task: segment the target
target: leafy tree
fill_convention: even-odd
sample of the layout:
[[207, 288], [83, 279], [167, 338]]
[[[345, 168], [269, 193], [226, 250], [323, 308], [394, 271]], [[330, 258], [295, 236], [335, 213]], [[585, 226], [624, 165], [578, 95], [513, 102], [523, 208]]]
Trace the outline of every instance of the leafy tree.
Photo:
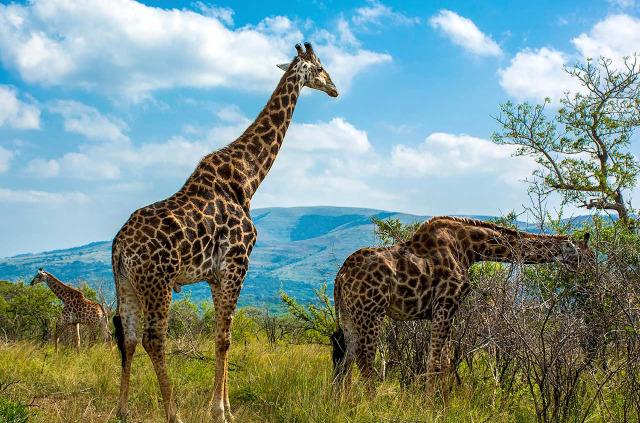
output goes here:
[[0, 281], [0, 326], [1, 330], [0, 335], [14, 339], [29, 338], [41, 338], [43, 342], [51, 335], [54, 323], [62, 308], [61, 302], [46, 286], [38, 285], [32, 287], [27, 285], [22, 281], [15, 283], [7, 281]]
[[635, 186], [640, 166], [628, 150], [633, 132], [640, 124], [640, 67], [637, 62], [638, 56], [624, 58], [624, 66], [616, 69], [610, 59], [587, 60], [586, 64], [577, 64], [564, 70], [572, 77], [578, 80], [583, 89], [576, 93], [566, 92], [560, 101], [561, 107], [553, 117], [548, 117], [544, 107], [551, 101], [547, 98], [543, 104], [532, 105], [527, 102], [515, 105], [510, 102], [500, 105], [500, 113], [496, 119], [502, 127], [501, 131], [493, 134], [492, 139], [496, 144], [518, 146], [515, 156], [532, 156], [540, 166], [533, 174], [545, 193], [556, 192], [562, 194], [563, 202], [572, 203], [590, 209], [614, 211], [625, 224], [629, 223], [629, 204], [625, 201], [624, 193]]
[[378, 219], [372, 216], [370, 221], [375, 224], [374, 233], [378, 245], [387, 246], [402, 242], [410, 238], [422, 224], [423, 222], [419, 221], [408, 224], [404, 224], [398, 219], [393, 219], [389, 218], [385, 219]]
[[325, 281], [320, 288], [314, 290], [318, 301], [317, 304], [307, 304], [306, 306], [298, 304], [295, 298], [291, 297], [281, 289], [280, 294], [283, 305], [285, 310], [297, 319], [302, 322], [305, 331], [310, 332], [312, 338], [322, 339], [326, 343], [326, 338], [330, 337], [335, 330], [336, 325], [334, 309], [331, 304], [329, 296], [327, 293], [327, 284]]

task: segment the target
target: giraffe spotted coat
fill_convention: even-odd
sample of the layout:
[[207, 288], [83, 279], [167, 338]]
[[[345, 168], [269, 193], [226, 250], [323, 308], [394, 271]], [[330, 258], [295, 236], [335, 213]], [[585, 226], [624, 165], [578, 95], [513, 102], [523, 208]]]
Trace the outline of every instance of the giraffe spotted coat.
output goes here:
[[216, 421], [232, 420], [227, 389], [227, 355], [231, 340], [231, 330], [236, 304], [248, 267], [250, 255], [256, 241], [257, 233], [250, 216], [250, 200], [274, 163], [292, 117], [301, 89], [305, 86], [323, 91], [333, 98], [339, 93], [308, 42], [304, 49], [296, 44], [297, 55], [289, 65], [279, 65], [285, 72], [267, 104], [247, 130], [234, 142], [203, 158], [181, 189], [171, 197], [135, 211], [116, 236], [112, 248], [112, 263], [117, 293], [119, 314], [114, 319], [123, 366], [117, 417], [126, 417], [131, 364], [137, 341], [137, 331], [144, 312], [143, 347], [150, 357], [157, 375], [168, 421], [180, 422], [168, 377], [165, 354], [169, 307], [173, 290], [178, 292], [183, 285], [206, 281], [210, 286], [215, 308], [216, 338], [216, 366], [213, 397], [210, 404]]
[[388, 247], [361, 249], [348, 256], [337, 275], [334, 288], [334, 302], [341, 327], [332, 337], [335, 367], [334, 378], [336, 383], [349, 382], [354, 360], [372, 390], [373, 365], [380, 331], [385, 315], [397, 320], [432, 319], [427, 371], [427, 394], [433, 397], [437, 375], [444, 373], [450, 365], [447, 343], [454, 314], [470, 288], [468, 270], [471, 265], [480, 261], [517, 262], [528, 264], [554, 262], [562, 263], [572, 268], [593, 261], [594, 253], [588, 246], [588, 233], [583, 241], [575, 241], [566, 236], [532, 234], [477, 220], [445, 216], [431, 218], [420, 227], [412, 238], [400, 244]]
[[99, 328], [103, 336], [104, 342], [111, 342], [111, 336], [108, 329], [108, 317], [104, 308], [99, 304], [84, 297], [82, 292], [65, 284], [50, 273], [39, 268], [38, 274], [32, 279], [30, 286], [43, 282], [47, 284], [52, 291], [64, 304], [61, 317], [57, 320], [54, 338], [54, 348], [57, 353], [59, 337], [67, 328], [75, 326], [74, 334], [76, 348], [80, 349], [80, 342], [79, 325], [83, 324], [87, 326], [91, 339], [94, 340], [97, 329]]

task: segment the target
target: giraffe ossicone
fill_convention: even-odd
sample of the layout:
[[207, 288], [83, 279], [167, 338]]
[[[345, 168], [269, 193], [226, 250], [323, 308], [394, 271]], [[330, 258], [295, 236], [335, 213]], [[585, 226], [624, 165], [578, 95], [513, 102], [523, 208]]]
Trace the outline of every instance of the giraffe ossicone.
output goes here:
[[[474, 263], [481, 261], [514, 262], [527, 264], [557, 262], [565, 264], [572, 270], [595, 263], [595, 255], [588, 245], [589, 235], [579, 242], [566, 236], [533, 234], [474, 219], [441, 216], [431, 218], [423, 224], [409, 240], [391, 247], [366, 248], [356, 251], [347, 258], [336, 276], [334, 288], [334, 301], [339, 328], [332, 336], [334, 371], [334, 384], [350, 383], [352, 366], [356, 362], [370, 389], [373, 390], [374, 362], [380, 331], [385, 315], [397, 320], [432, 319], [426, 379], [428, 397], [434, 398], [437, 377], [446, 373], [450, 365], [448, 342], [453, 316], [470, 288], [468, 269]], [[446, 395], [446, 381], [442, 379], [442, 392]]]
[[46, 283], [52, 291], [64, 304], [61, 316], [57, 320], [54, 338], [54, 349], [57, 353], [59, 338], [62, 332], [70, 326], [75, 325], [74, 335], [76, 348], [79, 350], [80, 346], [79, 324], [87, 325], [92, 341], [95, 337], [95, 333], [99, 327], [102, 334], [104, 342], [111, 342], [111, 335], [108, 328], [108, 316], [103, 306], [95, 302], [84, 297], [82, 292], [72, 287], [65, 284], [50, 273], [39, 268], [38, 273], [32, 280], [30, 284], [32, 286], [42, 282]]
[[216, 364], [214, 390], [210, 405], [217, 421], [232, 419], [228, 394], [227, 354], [231, 341], [231, 330], [236, 304], [247, 270], [250, 254], [256, 241], [257, 233], [250, 216], [250, 200], [274, 163], [291, 120], [301, 89], [305, 86], [322, 91], [335, 98], [338, 91], [308, 42], [304, 47], [296, 45], [297, 55], [289, 65], [268, 102], [256, 119], [237, 140], [203, 158], [180, 190], [171, 197], [135, 211], [114, 238], [112, 249], [112, 263], [118, 302], [118, 314], [114, 319], [119, 348], [122, 355], [122, 373], [117, 417], [124, 418], [127, 414], [131, 363], [137, 343], [137, 333], [143, 312], [145, 316], [142, 344], [154, 365], [169, 422], [179, 422], [166, 364], [166, 336], [172, 291], [179, 292], [184, 285], [205, 281], [209, 284], [214, 302], [216, 329]]

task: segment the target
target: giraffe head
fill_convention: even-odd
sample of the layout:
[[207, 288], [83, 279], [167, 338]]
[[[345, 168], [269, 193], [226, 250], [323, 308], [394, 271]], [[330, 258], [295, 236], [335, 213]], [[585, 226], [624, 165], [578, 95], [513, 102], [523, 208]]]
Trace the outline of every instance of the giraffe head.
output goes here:
[[34, 277], [30, 283], [31, 286], [35, 285], [41, 282], [45, 282], [48, 278], [48, 274], [41, 268], [38, 270], [38, 274]]
[[583, 240], [579, 240], [577, 241], [570, 238], [561, 244], [561, 248], [559, 252], [556, 256], [557, 261], [567, 266], [571, 270], [576, 270], [580, 267], [595, 265], [595, 254], [592, 248], [588, 244], [590, 236], [589, 232], [584, 234]]
[[323, 91], [332, 97], [338, 97], [338, 91], [327, 72], [323, 67], [320, 61], [315, 54], [310, 42], [304, 43], [305, 51], [299, 43], [295, 45], [298, 55], [289, 63], [276, 65], [286, 72], [290, 70], [301, 74], [305, 86], [317, 90]]

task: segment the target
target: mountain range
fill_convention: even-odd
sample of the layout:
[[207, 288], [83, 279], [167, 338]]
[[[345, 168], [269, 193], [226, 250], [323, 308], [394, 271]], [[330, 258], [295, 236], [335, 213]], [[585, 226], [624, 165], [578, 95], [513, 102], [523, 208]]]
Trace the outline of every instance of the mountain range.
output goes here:
[[[313, 301], [315, 295], [314, 290], [324, 282], [331, 286], [338, 269], [349, 254], [360, 248], [374, 245], [372, 215], [380, 219], [391, 218], [406, 223], [425, 220], [429, 217], [373, 209], [317, 206], [313, 207], [267, 208], [252, 210], [252, 217], [258, 232], [258, 240], [251, 256], [250, 266], [239, 301], [240, 306], [249, 305], [258, 306], [278, 303], [280, 288], [301, 302]], [[65, 282], [78, 283], [85, 280], [92, 287], [102, 286], [107, 294], [113, 295], [114, 286], [111, 270], [111, 241], [101, 241], [74, 248], [0, 258], [0, 280], [14, 281], [31, 278], [40, 266]], [[191, 299], [197, 302], [210, 299], [210, 291], [206, 282], [183, 287], [182, 295], [191, 295]], [[526, 230], [530, 229], [526, 223], [518, 222], [520, 228]], [[492, 216], [469, 216], [486, 221]]]

